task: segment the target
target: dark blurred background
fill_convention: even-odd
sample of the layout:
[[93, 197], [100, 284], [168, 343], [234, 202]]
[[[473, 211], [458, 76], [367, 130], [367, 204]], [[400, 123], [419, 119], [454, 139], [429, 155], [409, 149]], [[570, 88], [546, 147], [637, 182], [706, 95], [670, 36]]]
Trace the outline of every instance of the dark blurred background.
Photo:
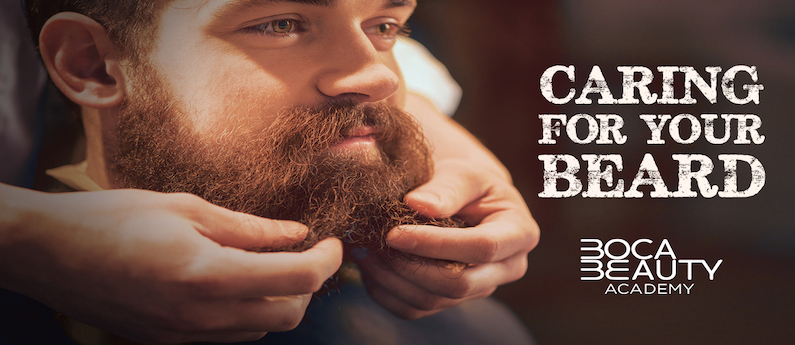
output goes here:
[[[523, 320], [541, 345], [565, 344], [795, 344], [795, 294], [795, 221], [793, 217], [793, 150], [795, 70], [795, 5], [792, 1], [686, 0], [652, 1], [523, 1], [421, 0], [411, 24], [414, 38], [425, 44], [447, 67], [464, 89], [463, 100], [454, 118], [476, 135], [507, 166], [542, 230], [541, 244], [530, 254], [530, 270], [522, 280], [502, 287], [494, 294], [509, 305]], [[676, 199], [650, 199], [647, 186], [642, 199], [539, 198], [543, 169], [538, 154], [618, 153], [624, 157], [624, 172], [617, 174], [629, 186], [646, 151], [652, 153], [670, 190], [677, 189], [676, 165], [671, 153], [698, 153], [708, 155], [716, 165], [710, 181], [722, 187], [723, 169], [717, 154], [732, 153], [751, 155], [761, 160], [766, 172], [766, 186], [754, 197], [735, 199], [706, 198]], [[593, 65], [600, 65], [616, 98], [621, 98], [621, 77], [615, 66], [645, 66], [656, 72], [651, 91], [659, 92], [661, 77], [656, 66], [694, 66], [703, 76], [705, 66], [719, 66], [726, 70], [737, 64], [758, 66], [759, 82], [764, 85], [760, 104], [734, 105], [719, 93], [717, 104], [711, 104], [694, 88], [695, 105], [553, 105], [541, 97], [538, 79], [547, 67], [557, 65], [576, 65], [577, 97]], [[608, 281], [580, 282], [580, 238], [654, 239], [654, 249], [662, 239], [668, 239], [678, 258], [706, 259], [710, 263], [724, 259], [712, 282], [703, 271], [697, 270], [691, 295], [604, 295]], [[649, 131], [637, 115], [654, 114], [751, 113], [761, 117], [765, 141], [762, 145], [709, 144], [702, 138], [691, 145], [646, 145]], [[626, 122], [623, 132], [629, 139], [625, 145], [575, 145], [564, 137], [555, 145], [537, 145], [541, 134], [539, 113], [591, 114], [614, 113], [622, 116]], [[569, 86], [567, 79], [556, 79], [556, 94], [564, 95]], [[676, 98], [682, 98], [682, 80], [676, 81]], [[740, 164], [741, 187], [748, 181]], [[680, 272], [675, 281], [686, 282], [684, 272]]]

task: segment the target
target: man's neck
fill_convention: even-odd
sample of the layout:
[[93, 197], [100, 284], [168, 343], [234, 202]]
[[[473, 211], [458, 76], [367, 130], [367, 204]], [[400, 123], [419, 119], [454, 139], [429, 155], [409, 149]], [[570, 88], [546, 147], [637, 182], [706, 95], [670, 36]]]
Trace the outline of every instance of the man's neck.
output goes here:
[[88, 177], [99, 185], [102, 189], [110, 189], [114, 187], [107, 173], [105, 157], [106, 159], [105, 143], [109, 140], [111, 136], [107, 119], [109, 118], [110, 110], [104, 109], [101, 110], [87, 107], [83, 107], [82, 112], [83, 123], [86, 135], [86, 163], [87, 161], [86, 173]]

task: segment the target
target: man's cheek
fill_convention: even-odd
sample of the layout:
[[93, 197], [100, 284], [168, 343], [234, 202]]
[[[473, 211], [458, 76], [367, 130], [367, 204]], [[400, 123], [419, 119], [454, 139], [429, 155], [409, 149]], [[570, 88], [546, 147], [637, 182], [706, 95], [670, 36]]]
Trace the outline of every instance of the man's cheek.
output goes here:
[[187, 117], [183, 122], [197, 134], [204, 136], [216, 136], [225, 133], [237, 133], [245, 135], [259, 132], [275, 120], [280, 109], [293, 106], [289, 86], [261, 71], [251, 71], [251, 73], [235, 72], [216, 68], [212, 75], [196, 76], [195, 80], [180, 80], [172, 84], [172, 93]]

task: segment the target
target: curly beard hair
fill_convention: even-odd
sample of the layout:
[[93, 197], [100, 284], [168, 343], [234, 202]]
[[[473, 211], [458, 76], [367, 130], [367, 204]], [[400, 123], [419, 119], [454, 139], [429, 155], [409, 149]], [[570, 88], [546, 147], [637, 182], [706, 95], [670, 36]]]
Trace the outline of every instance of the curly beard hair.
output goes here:
[[[120, 188], [138, 188], [164, 192], [184, 192], [197, 195], [212, 203], [233, 210], [273, 219], [298, 221], [308, 226], [309, 234], [305, 240], [289, 248], [247, 248], [262, 251], [301, 251], [328, 237], [340, 238], [347, 248], [359, 247], [415, 261], [420, 258], [386, 248], [386, 233], [400, 224], [431, 224], [445, 226], [460, 226], [458, 221], [428, 219], [411, 210], [403, 200], [406, 193], [429, 180], [433, 169], [429, 149], [418, 126], [411, 116], [400, 110], [383, 104], [357, 105], [350, 102], [329, 103], [313, 108], [300, 107], [282, 111], [274, 122], [260, 130], [247, 130], [210, 139], [199, 137], [178, 121], [186, 115], [180, 112], [152, 72], [142, 85], [140, 96], [125, 102], [120, 113], [115, 152], [109, 159], [109, 171]], [[372, 126], [379, 153], [355, 151], [334, 151], [329, 148], [360, 126]]]

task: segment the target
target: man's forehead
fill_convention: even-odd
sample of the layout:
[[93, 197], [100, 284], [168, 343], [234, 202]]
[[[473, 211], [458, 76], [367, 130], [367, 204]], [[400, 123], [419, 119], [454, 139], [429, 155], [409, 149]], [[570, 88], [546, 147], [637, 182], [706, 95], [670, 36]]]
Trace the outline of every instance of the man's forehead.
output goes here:
[[[296, 3], [313, 5], [320, 6], [329, 6], [333, 5], [339, 1], [337, 0], [232, 0], [227, 2], [236, 3], [248, 3], [252, 5], [257, 5], [279, 3]], [[385, 7], [390, 7], [411, 6], [415, 4], [416, 0], [381, 0], [385, 5]]]
[[[242, 11], [250, 8], [283, 3], [292, 3], [326, 7], [332, 7], [343, 0], [226, 0], [220, 7], [219, 14]], [[385, 9], [399, 7], [412, 7], [416, 6], [416, 0], [376, 0], [375, 2], [380, 1]]]

